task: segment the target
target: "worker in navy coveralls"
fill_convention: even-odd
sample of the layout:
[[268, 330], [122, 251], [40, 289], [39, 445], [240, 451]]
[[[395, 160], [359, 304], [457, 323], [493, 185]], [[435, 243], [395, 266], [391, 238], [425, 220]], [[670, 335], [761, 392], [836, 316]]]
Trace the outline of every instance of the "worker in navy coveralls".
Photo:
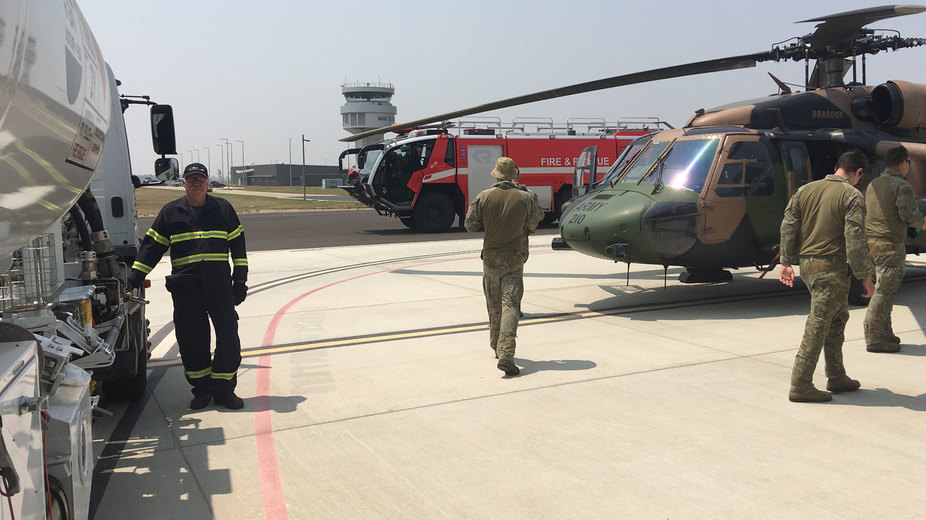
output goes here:
[[[173, 274], [166, 277], [166, 288], [171, 293], [174, 307], [173, 320], [186, 378], [192, 386], [193, 398], [189, 406], [194, 410], [206, 407], [211, 401], [230, 409], [242, 409], [243, 401], [234, 392], [241, 358], [236, 306], [246, 299], [248, 267], [243, 229], [234, 209], [227, 200], [207, 195], [208, 171], [201, 163], [192, 163], [185, 168], [183, 175], [184, 196], [168, 203], [162, 208], [144, 238], [128, 278], [130, 286], [139, 287], [169, 248]], [[209, 317], [216, 332], [215, 354], [211, 355]], [[229, 269], [229, 252], [234, 269]]]

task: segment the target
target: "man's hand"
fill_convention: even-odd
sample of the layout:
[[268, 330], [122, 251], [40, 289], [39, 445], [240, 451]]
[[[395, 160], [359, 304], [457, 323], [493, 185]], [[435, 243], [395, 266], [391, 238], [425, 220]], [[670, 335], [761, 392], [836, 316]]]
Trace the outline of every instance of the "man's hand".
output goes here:
[[234, 305], [237, 306], [243, 302], [246, 298], [248, 289], [244, 281], [235, 281], [233, 285]]
[[875, 291], [874, 284], [870, 276], [862, 279], [863, 291], [861, 296], [865, 298], [869, 298], [873, 296]]
[[783, 264], [780, 270], [779, 281], [783, 284], [789, 287], [793, 287], [794, 277], [794, 272], [792, 266]]

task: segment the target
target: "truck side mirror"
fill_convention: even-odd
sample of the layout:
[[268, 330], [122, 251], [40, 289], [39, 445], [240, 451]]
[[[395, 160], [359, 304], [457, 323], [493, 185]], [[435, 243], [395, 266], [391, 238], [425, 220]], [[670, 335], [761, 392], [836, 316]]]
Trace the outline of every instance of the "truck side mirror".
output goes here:
[[158, 155], [176, 155], [176, 144], [174, 123], [171, 105], [160, 105], [156, 104], [151, 107], [150, 111], [152, 134], [152, 138], [154, 150]]
[[154, 169], [156, 177], [162, 181], [171, 181], [179, 179], [179, 161], [175, 158], [160, 158], [155, 161]]

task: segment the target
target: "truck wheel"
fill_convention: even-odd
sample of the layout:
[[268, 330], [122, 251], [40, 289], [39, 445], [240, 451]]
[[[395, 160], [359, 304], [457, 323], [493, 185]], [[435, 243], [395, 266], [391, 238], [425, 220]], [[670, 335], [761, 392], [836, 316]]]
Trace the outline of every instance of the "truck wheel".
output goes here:
[[399, 217], [399, 219], [403, 225], [410, 229], [415, 229], [415, 224], [413, 219], [410, 215], [405, 217]]
[[52, 518], [56, 520], [71, 520], [72, 516], [70, 510], [68, 497], [63, 485], [54, 477], [48, 476], [47, 489], [48, 500], [46, 502], [46, 514], [48, 518]]
[[412, 216], [415, 228], [423, 232], [433, 233], [434, 232], [445, 232], [449, 230], [453, 222], [455, 215], [454, 207], [452, 202], [449, 197], [441, 193], [432, 192], [424, 195], [418, 200]]
[[544, 225], [550, 225], [554, 222], [559, 219], [562, 214], [563, 206], [571, 198], [571, 187], [568, 189], [561, 189], [554, 197], [553, 206], [550, 213], [546, 213], [541, 223]]
[[149, 354], [149, 333], [148, 324], [143, 308], [135, 313], [129, 316], [124, 333], [137, 336], [133, 342], [137, 343], [135, 366], [136, 375], [103, 382], [102, 392], [105, 398], [111, 402], [126, 400], [137, 401], [143, 397], [147, 386], [147, 362]]
[[142, 398], [147, 387], [147, 360], [148, 356], [147, 352], [138, 352], [136, 360], [136, 367], [137, 371], [135, 375], [126, 378], [104, 381], [102, 391], [106, 399], [110, 402], [116, 402], [125, 400], [136, 401]]

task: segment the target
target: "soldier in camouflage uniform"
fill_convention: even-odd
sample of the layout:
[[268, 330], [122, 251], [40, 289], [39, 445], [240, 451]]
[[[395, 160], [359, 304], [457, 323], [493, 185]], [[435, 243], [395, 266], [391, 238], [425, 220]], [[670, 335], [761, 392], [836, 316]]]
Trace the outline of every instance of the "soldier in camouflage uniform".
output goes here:
[[498, 359], [497, 367], [508, 375], [516, 375], [520, 372], [514, 361], [517, 329], [523, 292], [523, 265], [527, 258], [527, 235], [535, 229], [543, 216], [543, 211], [534, 193], [517, 183], [518, 170], [513, 160], [507, 157], [500, 157], [491, 175], [500, 180], [488, 189], [478, 194], [470, 204], [464, 223], [466, 229], [471, 232], [485, 230], [482, 255], [484, 275], [483, 286], [489, 318], [491, 346]]
[[[849, 280], [846, 269], [847, 259], [854, 276], [862, 280], [865, 297], [870, 296], [874, 290], [871, 278], [873, 267], [869, 257], [864, 225], [865, 207], [861, 193], [854, 188], [868, 162], [864, 154], [856, 150], [840, 155], [835, 173], [801, 187], [789, 201], [781, 226], [781, 264], [780, 281], [791, 288], [794, 278], [793, 263], [799, 262], [801, 277], [811, 293], [811, 306], [803, 337], [792, 371], [789, 399], [795, 402], [824, 402], [832, 399], [830, 392], [855, 391], [861, 383], [848, 377], [843, 364], [842, 348], [845, 327], [849, 316], [848, 307]], [[822, 349], [824, 353], [828, 392], [816, 389], [813, 384], [813, 375]]]
[[886, 170], [870, 184], [866, 191], [866, 204], [867, 208], [866, 229], [870, 254], [876, 270], [876, 280], [875, 293], [869, 303], [864, 323], [866, 343], [868, 352], [896, 352], [900, 350], [900, 338], [894, 334], [891, 323], [891, 315], [894, 295], [901, 285], [905, 270], [905, 239], [907, 227], [926, 229], [926, 221], [917, 206], [913, 187], [904, 179], [910, 167], [909, 154], [904, 146], [897, 146], [888, 150], [885, 156]]

